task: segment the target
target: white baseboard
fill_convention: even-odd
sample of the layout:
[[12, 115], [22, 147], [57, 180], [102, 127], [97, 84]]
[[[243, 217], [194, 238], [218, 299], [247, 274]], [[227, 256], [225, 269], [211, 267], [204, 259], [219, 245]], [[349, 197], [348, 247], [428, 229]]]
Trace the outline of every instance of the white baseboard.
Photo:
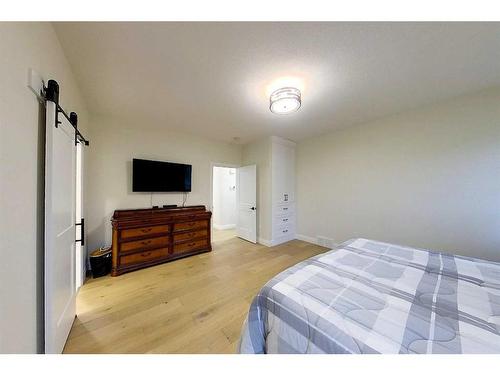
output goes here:
[[320, 243], [319, 240], [319, 238], [315, 238], [310, 236], [298, 234], [296, 234], [296, 239], [311, 243], [316, 245], [332, 249], [338, 248], [339, 244], [333, 241], [331, 243], [331, 247], [329, 246], [324, 246], [326, 245]]
[[258, 238], [258, 243], [262, 244], [268, 247], [273, 247], [291, 241], [295, 239], [295, 237], [291, 236], [287, 238], [279, 238], [279, 240], [267, 240], [269, 239]]
[[214, 229], [220, 230], [224, 230], [233, 229], [236, 227], [236, 224], [232, 224], [220, 225], [214, 223], [213, 225]]
[[272, 247], [273, 245], [271, 240], [266, 239], [259, 237], [257, 240], [258, 243], [264, 245], [268, 247]]
[[307, 242], [318, 245], [317, 244], [317, 239], [313, 237], [308, 236], [300, 234], [296, 234], [296, 239]]

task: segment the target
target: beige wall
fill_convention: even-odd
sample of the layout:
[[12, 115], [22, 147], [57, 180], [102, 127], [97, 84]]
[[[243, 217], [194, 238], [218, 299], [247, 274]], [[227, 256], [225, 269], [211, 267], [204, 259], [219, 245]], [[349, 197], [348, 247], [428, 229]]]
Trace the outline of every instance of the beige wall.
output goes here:
[[85, 131], [87, 118], [86, 108], [53, 28], [49, 23], [5, 23], [0, 23], [0, 80], [1, 84], [0, 107], [0, 246], [1, 253], [0, 272], [0, 353], [33, 353], [42, 350], [42, 333], [43, 323], [41, 310], [43, 298], [43, 202], [44, 128], [44, 107], [40, 105], [34, 95], [27, 87], [28, 68], [32, 68], [39, 72], [45, 80], [56, 79], [60, 86], [60, 100], [63, 107], [78, 113], [80, 127]]
[[257, 230], [258, 242], [265, 244], [270, 244], [272, 239], [271, 232], [271, 221], [272, 217], [271, 202], [271, 138], [268, 137], [248, 144], [243, 147], [242, 158], [242, 165], [251, 165], [255, 164], [257, 167]]
[[462, 97], [435, 106], [409, 112], [363, 125], [348, 128], [300, 142], [297, 151], [298, 234], [315, 238], [319, 235], [332, 238], [338, 243], [354, 237], [362, 237], [439, 250], [500, 261], [500, 88]]
[[[166, 130], [142, 130], [126, 121], [108, 117], [97, 116], [92, 118], [91, 139], [92, 143], [88, 158], [88, 183], [86, 204], [88, 216], [88, 251], [101, 246], [111, 244], [111, 227], [110, 220], [115, 209], [151, 207], [151, 193], [132, 193], [132, 174], [131, 166], [133, 158], [140, 158], [192, 164], [192, 192], [188, 194], [186, 205], [201, 204], [211, 206], [210, 187], [211, 162], [239, 165], [241, 161], [241, 146], [209, 140], [188, 134]], [[174, 204], [182, 205], [183, 193], [154, 193], [153, 198], [153, 205]]]

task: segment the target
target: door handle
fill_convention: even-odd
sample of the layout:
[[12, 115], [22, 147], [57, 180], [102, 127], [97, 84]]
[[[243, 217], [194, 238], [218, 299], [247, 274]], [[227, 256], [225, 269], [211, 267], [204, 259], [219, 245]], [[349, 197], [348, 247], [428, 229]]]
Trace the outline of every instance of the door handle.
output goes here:
[[75, 242], [81, 242], [81, 246], [83, 246], [85, 245], [85, 241], [84, 234], [85, 233], [84, 228], [84, 218], [81, 218], [81, 221], [82, 222], [74, 224], [77, 226], [80, 226], [80, 238], [79, 240], [75, 240]]

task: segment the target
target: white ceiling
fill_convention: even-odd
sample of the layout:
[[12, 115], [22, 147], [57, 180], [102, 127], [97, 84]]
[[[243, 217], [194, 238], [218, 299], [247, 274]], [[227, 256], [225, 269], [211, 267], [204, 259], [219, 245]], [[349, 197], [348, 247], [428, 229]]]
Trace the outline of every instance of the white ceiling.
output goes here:
[[[139, 127], [162, 127], [186, 131], [221, 140], [231, 141], [233, 137], [240, 137], [242, 143], [267, 135], [276, 135], [296, 140], [363, 122], [465, 93], [500, 84], [500, 23], [197, 23], [70, 23], [55, 23], [58, 35], [85, 97], [91, 113], [104, 114], [133, 119]], [[303, 91], [301, 110], [289, 115], [276, 115], [269, 111], [269, 92], [272, 88], [291, 84], [297, 86]]]

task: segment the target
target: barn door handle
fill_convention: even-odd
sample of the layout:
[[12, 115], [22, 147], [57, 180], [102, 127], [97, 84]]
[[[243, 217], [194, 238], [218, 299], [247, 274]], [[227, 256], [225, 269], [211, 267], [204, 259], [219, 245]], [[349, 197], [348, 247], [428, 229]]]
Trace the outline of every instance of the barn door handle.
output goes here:
[[84, 236], [85, 230], [84, 231], [85, 223], [84, 218], [81, 218], [81, 221], [82, 222], [74, 224], [77, 226], [80, 226], [80, 238], [79, 240], [75, 240], [75, 242], [81, 242], [81, 246], [84, 246], [85, 244], [85, 240]]

